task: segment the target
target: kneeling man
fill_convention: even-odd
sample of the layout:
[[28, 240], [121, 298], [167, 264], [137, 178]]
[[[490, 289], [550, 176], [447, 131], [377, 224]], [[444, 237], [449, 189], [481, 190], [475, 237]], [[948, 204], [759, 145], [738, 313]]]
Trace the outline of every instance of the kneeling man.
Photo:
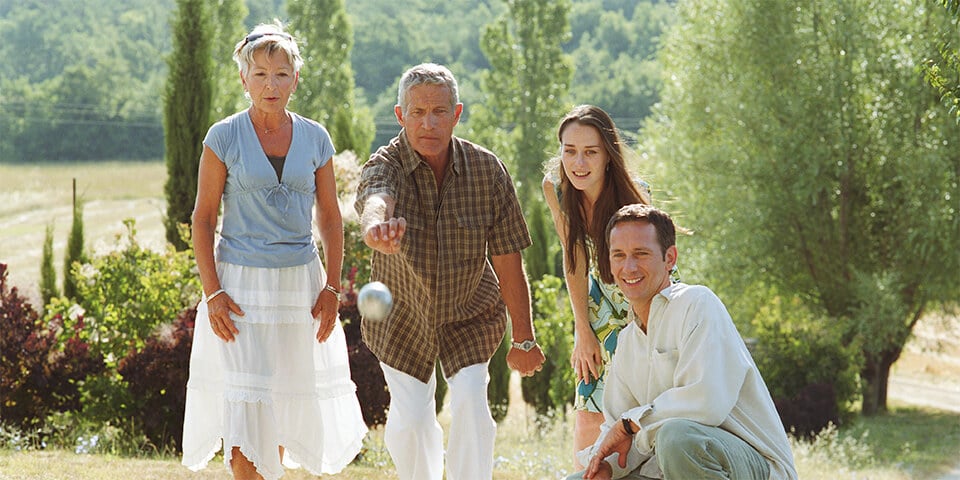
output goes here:
[[635, 204], [622, 207], [608, 222], [606, 232], [613, 278], [603, 278], [608, 283], [615, 280], [630, 304], [630, 324], [621, 331], [607, 382], [603, 405], [605, 420], [598, 442], [577, 454], [587, 469], [571, 476], [567, 479], [651, 478], [672, 480], [705, 479], [797, 479], [792, 452], [783, 426], [765, 384], [723, 303], [708, 287], [671, 282], [670, 272], [677, 260], [676, 229], [668, 213], [647, 205]]

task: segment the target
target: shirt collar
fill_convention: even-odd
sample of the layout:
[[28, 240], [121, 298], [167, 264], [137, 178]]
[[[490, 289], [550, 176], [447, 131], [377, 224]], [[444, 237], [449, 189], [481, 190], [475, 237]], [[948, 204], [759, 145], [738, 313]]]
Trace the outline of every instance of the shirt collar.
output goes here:
[[[654, 312], [654, 307], [661, 302], [668, 303], [679, 294], [678, 287], [682, 284], [678, 283], [672, 283], [663, 289], [656, 295], [652, 298], [650, 312]], [[632, 306], [628, 310], [628, 322], [637, 323], [637, 317]]]
[[663, 289], [658, 293], [657, 297], [663, 297], [664, 301], [668, 302], [674, 298], [679, 294], [678, 290], [679, 290], [678, 286], [682, 285], [678, 282], [671, 282], [671, 284]]
[[[409, 175], [422, 164], [427, 165], [421, 157], [413, 148], [409, 143], [406, 134], [405, 129], [402, 128], [398, 136], [401, 148], [401, 160], [404, 174]], [[460, 143], [456, 136], [452, 136], [450, 148], [451, 153], [450, 158], [451, 163], [449, 166], [452, 171], [458, 175], [462, 173], [462, 151]]]

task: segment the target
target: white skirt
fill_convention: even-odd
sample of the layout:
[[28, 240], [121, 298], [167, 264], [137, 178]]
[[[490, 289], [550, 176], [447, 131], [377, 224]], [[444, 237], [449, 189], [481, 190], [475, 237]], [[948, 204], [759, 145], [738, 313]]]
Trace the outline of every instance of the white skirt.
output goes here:
[[311, 309], [325, 282], [325, 274], [317, 259], [307, 265], [285, 268], [260, 268], [218, 263], [217, 268], [222, 287], [244, 312], [244, 316], [231, 315], [239, 332], [233, 342], [227, 343], [216, 337], [210, 326], [205, 297], [198, 306], [190, 362], [183, 433], [183, 465], [195, 471], [203, 469], [223, 445], [225, 463], [229, 466], [233, 447], [237, 446], [266, 480], [275, 480], [284, 474], [278, 448], [284, 447], [283, 465], [293, 468], [302, 466], [315, 475], [339, 473], [360, 451], [367, 431], [350, 374], [345, 336], [339, 320], [328, 340], [320, 344], [315, 337], [320, 323], [311, 316]]

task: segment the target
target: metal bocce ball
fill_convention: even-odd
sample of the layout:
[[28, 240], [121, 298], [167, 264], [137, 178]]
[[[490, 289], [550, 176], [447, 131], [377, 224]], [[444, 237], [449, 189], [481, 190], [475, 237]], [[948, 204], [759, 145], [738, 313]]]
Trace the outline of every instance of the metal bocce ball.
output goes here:
[[392, 308], [393, 304], [392, 294], [386, 285], [377, 281], [365, 284], [360, 290], [357, 299], [357, 306], [364, 320], [380, 321], [385, 319], [389, 314]]

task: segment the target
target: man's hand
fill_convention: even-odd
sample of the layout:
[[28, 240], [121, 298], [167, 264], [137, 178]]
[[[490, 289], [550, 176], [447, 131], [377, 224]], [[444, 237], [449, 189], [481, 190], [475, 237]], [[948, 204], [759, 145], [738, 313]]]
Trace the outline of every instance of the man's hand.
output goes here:
[[507, 355], [506, 359], [507, 363], [510, 368], [519, 372], [521, 376], [531, 376], [540, 371], [545, 360], [545, 357], [538, 345], [527, 352], [516, 348], [511, 348]]
[[628, 434], [624, 429], [620, 421], [618, 421], [607, 434], [591, 460], [585, 472], [584, 478], [588, 479], [599, 478], [611, 478], [608, 476], [596, 476], [603, 468], [611, 469], [612, 473], [612, 468], [605, 459], [610, 455], [614, 453], [619, 453], [619, 458], [618, 463], [621, 468], [626, 468], [627, 455], [633, 443], [633, 437]]
[[[612, 467], [607, 461], [600, 459], [599, 463], [595, 472], [591, 475], [589, 468], [583, 477], [588, 480], [608, 480], [612, 479]], [[599, 456], [594, 458], [600, 458]], [[591, 466], [594, 464], [591, 462]]]
[[392, 218], [383, 222], [370, 225], [364, 233], [363, 240], [366, 245], [371, 248], [385, 254], [394, 254], [400, 252], [400, 241], [405, 233], [406, 221], [403, 217], [398, 218]]

